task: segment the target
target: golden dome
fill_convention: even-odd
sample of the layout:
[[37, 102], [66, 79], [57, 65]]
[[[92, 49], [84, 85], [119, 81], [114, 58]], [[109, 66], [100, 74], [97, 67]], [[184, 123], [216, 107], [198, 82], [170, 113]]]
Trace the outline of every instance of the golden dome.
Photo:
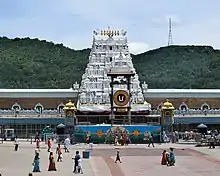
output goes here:
[[65, 103], [65, 108], [64, 106], [63, 110], [69, 110], [76, 111], [76, 109], [75, 104], [71, 102], [71, 100], [69, 100], [69, 101], [66, 105]]
[[164, 109], [173, 110], [175, 109], [172, 103], [171, 104], [167, 98], [166, 102], [164, 102], [162, 108], [160, 109]]
[[65, 104], [65, 106], [70, 107], [72, 107], [76, 105], [70, 101], [72, 100], [69, 100], [69, 102]]
[[168, 106], [166, 107], [173, 106], [173, 104], [169, 102], [166, 102], [162, 105], [164, 106]]

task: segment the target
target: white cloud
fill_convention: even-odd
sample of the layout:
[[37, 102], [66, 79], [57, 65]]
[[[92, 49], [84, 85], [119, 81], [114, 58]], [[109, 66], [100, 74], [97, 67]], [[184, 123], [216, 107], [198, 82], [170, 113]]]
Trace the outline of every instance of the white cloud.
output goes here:
[[[188, 0], [184, 1], [165, 0], [157, 0], [149, 2], [145, 0], [134, 1], [116, 0], [109, 1], [105, 0], [97, 0], [93, 1], [83, 0], [64, 0], [60, 1], [56, 0], [22, 0], [15, 2], [12, 0], [7, 1], [0, 1], [0, 21], [1, 25], [0, 32], [0, 36], [17, 37], [21, 37], [28, 36], [32, 38], [36, 37], [50, 41], [58, 42], [75, 49], [91, 47], [92, 37], [92, 31], [97, 28], [102, 29], [110, 26], [114, 29], [124, 29], [128, 31], [128, 41], [134, 41], [130, 43], [130, 51], [133, 53], [139, 53], [151, 49], [166, 45], [168, 36], [168, 18], [172, 18], [172, 31], [174, 44], [210, 44], [220, 49], [220, 44], [219, 40], [220, 34], [219, 30], [220, 26], [219, 20], [220, 15], [219, 10], [220, 1], [210, 3], [204, 0], [200, 0], [200, 3]], [[213, 9], [208, 11], [206, 9]]]
[[129, 44], [129, 49], [132, 54], [139, 54], [147, 51], [148, 49], [149, 51], [149, 45], [147, 43], [141, 42], [132, 42], [130, 43]]

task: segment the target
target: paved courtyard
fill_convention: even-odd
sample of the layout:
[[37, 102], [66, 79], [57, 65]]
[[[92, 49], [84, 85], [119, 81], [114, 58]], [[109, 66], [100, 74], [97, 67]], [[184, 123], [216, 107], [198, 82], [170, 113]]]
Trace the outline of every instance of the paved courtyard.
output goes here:
[[[165, 176], [177, 174], [181, 176], [188, 174], [198, 176], [206, 176], [210, 175], [215, 176], [219, 176], [220, 172], [220, 148], [213, 149], [201, 148], [196, 148], [191, 145], [163, 144], [158, 146], [157, 144], [155, 148], [148, 148], [143, 145], [131, 145], [127, 147], [103, 145], [95, 145], [94, 149], [92, 150], [90, 159], [83, 159], [82, 163], [85, 176], [132, 176], [136, 175], [141, 176], [156, 174]], [[14, 175], [19, 176], [29, 175], [27, 174], [32, 171], [32, 165], [34, 154], [34, 148], [35, 144], [31, 144], [23, 141], [18, 152], [13, 151], [13, 143], [8, 142], [0, 145], [0, 172], [4, 176], [10, 176]], [[48, 153], [44, 144], [42, 144], [43, 146], [40, 153], [40, 163], [42, 172], [32, 175], [50, 176], [48, 175], [60, 176], [75, 175], [72, 173], [73, 163], [72, 158], [74, 155], [76, 150], [82, 151], [88, 148], [83, 144], [71, 147], [71, 153], [64, 153], [64, 159], [62, 163], [56, 163], [58, 171], [56, 172], [47, 172], [48, 164]], [[176, 158], [177, 162], [175, 167], [160, 166], [161, 154], [163, 149], [167, 149], [171, 146], [175, 148]], [[115, 154], [118, 149], [122, 157], [122, 163], [114, 164]], [[53, 146], [53, 150], [55, 153], [55, 143]]]

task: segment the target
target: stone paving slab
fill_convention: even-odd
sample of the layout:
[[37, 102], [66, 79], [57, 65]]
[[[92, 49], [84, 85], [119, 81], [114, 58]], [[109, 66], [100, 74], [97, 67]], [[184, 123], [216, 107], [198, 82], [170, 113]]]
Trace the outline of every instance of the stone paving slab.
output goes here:
[[[97, 149], [91, 150], [91, 156], [115, 156], [117, 151], [119, 151], [121, 156], [161, 156], [163, 149], [153, 148], [126, 148], [128, 149], [122, 148], [117, 148], [113, 149]], [[185, 152], [189, 149], [175, 149], [175, 155], [179, 156], [183, 156], [190, 155], [192, 154]], [[169, 151], [169, 149], [166, 150]]]
[[100, 157], [96, 156], [98, 157], [91, 157], [90, 160], [91, 166], [93, 169], [94, 175], [97, 176], [111, 176], [111, 172], [104, 158], [99, 156]]
[[[117, 148], [148, 148], [147, 145], [148, 144], [131, 144], [127, 146], [122, 146], [118, 145], [118, 146], [106, 144], [94, 144], [94, 148], [100, 149]], [[164, 143], [162, 144], [155, 144], [155, 148], [171, 148], [169, 147], [178, 148], [194, 148], [194, 145], [186, 144], [176, 144], [168, 143]], [[76, 149], [88, 149], [89, 147], [90, 146], [83, 144], [85, 143], [79, 143], [81, 144], [72, 145], [71, 148]], [[27, 148], [31, 147], [35, 147], [35, 142], [32, 142], [32, 144], [29, 142], [20, 142], [20, 145], [23, 147], [27, 147]], [[3, 146], [9, 146], [7, 147], [13, 146], [14, 143], [10, 141], [7, 141], [2, 144], [0, 142], [0, 147]], [[47, 148], [46, 147], [48, 146], [44, 143], [46, 142], [41, 142], [41, 147]], [[57, 144], [56, 143], [52, 143], [52, 147], [55, 146], [56, 148]], [[152, 146], [149, 148], [153, 148]]]
[[[34, 149], [32, 148], [23, 148], [21, 147], [18, 152], [13, 151], [13, 148], [9, 147], [1, 147], [0, 150], [0, 174], [1, 172], [3, 176], [12, 176], [14, 175], [19, 176], [23, 176], [28, 175], [28, 173], [32, 171], [32, 165], [34, 154]], [[49, 172], [47, 171], [48, 167], [48, 160], [49, 154], [46, 150], [42, 149], [40, 152], [40, 159], [41, 173], [34, 173], [34, 175], [49, 176], [51, 175], [56, 176], [60, 175], [65, 176], [74, 174], [73, 173], [73, 164], [72, 157], [74, 156], [75, 152], [76, 151], [71, 151], [71, 153], [64, 153], [64, 157], [63, 162], [56, 163], [56, 166], [58, 171], [56, 172]], [[84, 174], [82, 175], [87, 176], [95, 176], [92, 168], [90, 164], [90, 160], [86, 159], [83, 159], [82, 162]], [[52, 151], [55, 152], [55, 150]]]
[[[206, 176], [210, 175], [215, 176], [219, 176], [220, 172], [220, 148], [212, 149], [208, 149], [207, 147], [201, 148], [197, 148], [190, 145], [170, 144], [165, 144], [159, 145], [157, 144], [155, 148], [151, 147], [149, 148], [144, 145], [114, 146], [112, 145], [99, 145], [95, 145], [94, 149], [91, 152], [91, 159], [83, 159], [82, 163], [85, 176], [128, 176], [132, 175], [142, 176], [155, 174], [164, 176], [171, 175], [186, 176], [184, 175]], [[32, 163], [34, 155], [34, 151], [35, 143], [32, 144], [24, 142], [21, 143], [20, 148], [18, 152], [13, 151], [13, 142], [7, 142], [0, 145], [0, 172], [5, 176], [10, 176], [14, 175], [19, 176], [29, 175], [27, 174], [32, 171]], [[82, 151], [88, 149], [88, 145], [80, 144], [77, 146], [71, 146], [71, 153], [64, 153], [64, 162], [56, 164], [58, 171], [56, 172], [47, 172], [48, 162], [48, 156], [49, 154], [46, 150], [46, 144], [41, 143], [44, 149], [41, 149], [40, 156], [41, 160], [40, 163], [42, 171], [41, 173], [35, 175], [47, 176], [52, 175], [56, 176], [60, 175], [65, 176], [73, 175], [72, 171], [73, 165], [72, 157], [74, 156], [76, 150]], [[175, 151], [177, 162], [175, 167], [160, 166], [161, 155], [162, 151], [171, 147], [175, 148]], [[122, 156], [122, 163], [114, 164], [115, 155], [117, 150], [119, 150]], [[53, 151], [55, 152], [56, 145], [53, 143]]]
[[184, 176], [188, 174], [190, 175], [197, 176], [219, 176], [220, 172], [220, 169], [218, 164], [204, 160], [196, 158], [192, 156], [181, 156], [177, 157], [177, 162], [175, 166], [173, 167], [169, 167], [160, 165], [160, 163], [161, 157], [157, 156], [141, 157], [135, 157], [131, 156], [127, 157], [126, 156], [122, 158], [122, 163], [118, 164], [122, 170], [124, 174], [124, 175], [128, 176], [139, 175], [137, 176], [155, 175], [159, 175], [168, 176], [173, 175]]
[[207, 147], [195, 147], [192, 149], [208, 155], [220, 161], [220, 147], [218, 146], [214, 149], [210, 149]]

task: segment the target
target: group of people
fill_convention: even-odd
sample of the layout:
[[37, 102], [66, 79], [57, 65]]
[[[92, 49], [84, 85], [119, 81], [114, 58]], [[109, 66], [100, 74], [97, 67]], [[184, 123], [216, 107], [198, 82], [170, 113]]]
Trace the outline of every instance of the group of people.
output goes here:
[[[83, 174], [82, 166], [81, 161], [81, 157], [78, 150], [77, 152], [76, 150], [76, 154], [74, 158], [72, 158], [74, 161], [74, 168], [73, 172], [75, 173], [79, 173]], [[40, 160], [39, 154], [39, 150], [36, 149], [35, 151], [35, 155], [33, 165], [33, 172], [41, 172], [40, 167], [39, 163], [40, 164], [39, 160]], [[49, 164], [48, 171], [57, 171], [55, 162], [55, 158], [52, 151], [51, 153], [50, 151], [49, 158]], [[59, 153], [57, 153], [58, 155], [57, 162], [62, 161], [62, 156], [61, 158]], [[60, 144], [58, 144], [57, 151], [61, 151]]]
[[[36, 143], [35, 155], [34, 157], [32, 165], [33, 165], [33, 172], [41, 172], [40, 165], [40, 139], [38, 138], [37, 137], [35, 141]], [[47, 143], [47, 150], [49, 153], [49, 164], [48, 171], [57, 171], [56, 166], [56, 164], [54, 154], [51, 150], [52, 146], [51, 140], [52, 139], [48, 138]], [[81, 161], [81, 157], [78, 150], [77, 152], [76, 150], [76, 154], [74, 158], [72, 158], [74, 161], [74, 167], [73, 172], [76, 173], [83, 173]], [[57, 158], [57, 162], [62, 162], [63, 157], [62, 153], [62, 149], [60, 144], [58, 144], [56, 150]], [[65, 153], [69, 153], [70, 139], [67, 137], [64, 142], [64, 151]], [[17, 151], [18, 151], [19, 145], [19, 139], [16, 137], [15, 136], [14, 143], [14, 150]], [[89, 143], [92, 143], [92, 139], [90, 137]]]
[[174, 166], [175, 164], [175, 158], [174, 149], [172, 148], [170, 148], [170, 152], [167, 152], [165, 149], [162, 154], [161, 165]]
[[127, 134], [122, 134], [124, 135], [119, 135], [121, 136], [117, 135], [115, 136], [114, 141], [114, 145], [123, 145], [121, 146], [126, 145], [127, 145], [131, 143], [131, 142]]
[[[33, 172], [41, 172], [40, 167], [40, 139], [36, 139], [36, 146], [34, 159], [33, 164]], [[52, 147], [51, 140], [52, 139], [48, 138], [47, 143], [47, 150], [49, 153], [49, 164], [48, 171], [57, 171], [56, 166], [56, 164], [54, 154], [51, 150]], [[81, 158], [79, 154], [79, 151], [77, 151], [74, 160], [74, 173], [77, 173], [77, 171], [81, 173], [83, 173], [82, 170], [81, 162]], [[62, 153], [62, 149], [60, 144], [58, 144], [56, 150], [57, 158], [57, 162], [62, 162], [63, 157]], [[64, 152], [69, 153], [69, 151], [70, 139], [67, 137], [64, 142]]]

